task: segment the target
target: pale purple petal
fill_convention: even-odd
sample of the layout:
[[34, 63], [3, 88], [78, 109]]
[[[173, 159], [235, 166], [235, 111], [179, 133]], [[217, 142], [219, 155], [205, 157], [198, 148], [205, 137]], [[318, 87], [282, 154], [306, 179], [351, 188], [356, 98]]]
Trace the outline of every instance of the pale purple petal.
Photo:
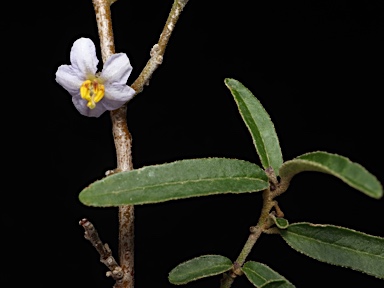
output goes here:
[[110, 111], [115, 110], [123, 106], [126, 102], [124, 101], [117, 101], [104, 99], [97, 104], [98, 105], [103, 105], [105, 109]]
[[102, 105], [99, 104], [101, 103], [97, 103], [96, 107], [94, 109], [90, 109], [87, 105], [87, 101], [81, 98], [80, 93], [77, 97], [75, 96], [72, 97], [72, 101], [77, 110], [83, 115], [89, 117], [98, 117], [104, 113], [107, 109]]
[[95, 75], [97, 68], [98, 60], [96, 56], [96, 51], [94, 43], [88, 38], [81, 38], [76, 40], [73, 45], [70, 54], [70, 60], [73, 67], [78, 70], [84, 75], [91, 74]]
[[129, 85], [124, 85], [118, 84], [112, 83], [114, 84], [105, 84], [105, 93], [104, 98], [108, 100], [115, 101], [121, 101], [126, 102], [133, 98], [135, 94], [135, 90], [128, 86]]
[[118, 53], [114, 54], [108, 58], [103, 67], [103, 69], [99, 77], [103, 79], [108, 83], [126, 84], [127, 80], [131, 73], [132, 67], [128, 58], [125, 53]]
[[58, 69], [56, 73], [56, 82], [62, 86], [64, 88], [72, 95], [73, 95], [79, 92], [80, 87], [85, 79], [85, 75], [82, 75], [80, 72], [69, 65], [61, 65]]

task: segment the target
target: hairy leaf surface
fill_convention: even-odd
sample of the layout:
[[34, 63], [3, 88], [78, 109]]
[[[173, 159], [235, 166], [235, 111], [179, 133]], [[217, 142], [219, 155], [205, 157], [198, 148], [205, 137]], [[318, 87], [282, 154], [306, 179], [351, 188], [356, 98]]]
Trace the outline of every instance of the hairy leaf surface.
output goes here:
[[113, 206], [141, 204], [162, 202], [177, 199], [217, 194], [232, 193], [257, 192], [265, 189], [269, 186], [267, 177], [264, 171], [257, 165], [246, 161], [233, 159], [219, 158], [208, 158], [202, 159], [183, 160], [160, 165], [148, 166], [135, 170], [122, 172], [111, 175], [93, 183], [82, 191], [79, 196], [80, 201], [86, 205], [93, 206]]
[[264, 168], [272, 167], [274, 170], [276, 175], [278, 176], [280, 168], [283, 162], [282, 154], [279, 142], [273, 122], [271, 120], [269, 115], [256, 97], [242, 84], [238, 80], [226, 78], [225, 81], [226, 86], [229, 88], [235, 100], [241, 115], [245, 123], [249, 130], [261, 162]]
[[330, 174], [340, 179], [350, 186], [362, 192], [371, 197], [378, 199], [382, 197], [383, 193], [383, 189], [381, 184], [374, 175], [373, 175], [360, 165], [351, 161], [347, 158], [339, 155], [320, 151], [307, 153], [293, 159], [285, 162], [280, 169], [280, 176], [283, 177], [290, 178], [301, 172], [308, 171], [315, 171]]
[[252, 261], [248, 261], [243, 265], [242, 270], [248, 279], [255, 287], [262, 288], [293, 288], [296, 287], [289, 282], [289, 281], [266, 265], [258, 262]]
[[170, 283], [178, 285], [187, 283], [202, 278], [220, 274], [225, 272], [231, 269], [232, 265], [231, 260], [223, 256], [219, 255], [205, 255], [187, 261], [180, 264], [170, 271], [168, 278]]
[[369, 235], [351, 229], [330, 225], [317, 225], [309, 223], [297, 223], [290, 224], [288, 228], [280, 231], [283, 238], [292, 248], [308, 256], [323, 262], [349, 268], [380, 278], [384, 278], [384, 238]]

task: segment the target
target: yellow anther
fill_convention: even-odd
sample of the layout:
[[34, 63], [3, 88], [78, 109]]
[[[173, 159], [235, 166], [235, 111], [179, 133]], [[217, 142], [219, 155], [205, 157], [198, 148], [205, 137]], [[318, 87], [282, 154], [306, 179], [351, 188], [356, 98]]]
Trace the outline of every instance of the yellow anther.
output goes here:
[[95, 93], [94, 98], [95, 103], [98, 103], [104, 96], [105, 90], [104, 85], [100, 84], [98, 84], [97, 87], [97, 89], [95, 89]]
[[90, 93], [90, 89], [91, 81], [89, 80], [87, 80], [83, 82], [80, 88], [80, 93], [82, 98], [88, 101], [92, 100], [91, 99]]
[[105, 90], [104, 85], [98, 82], [97, 79], [93, 79], [95, 80], [85, 80], [82, 84], [80, 88], [80, 93], [81, 97], [87, 101], [88, 101], [87, 105], [90, 109], [94, 109], [96, 107], [96, 103], [98, 103], [104, 96]]

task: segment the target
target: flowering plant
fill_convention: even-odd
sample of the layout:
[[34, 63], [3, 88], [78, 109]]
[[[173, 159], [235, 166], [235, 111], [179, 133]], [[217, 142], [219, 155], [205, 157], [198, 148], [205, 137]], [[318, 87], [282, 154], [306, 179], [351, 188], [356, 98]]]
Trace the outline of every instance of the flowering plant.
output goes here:
[[[73, 45], [70, 56], [71, 65], [61, 65], [56, 72], [56, 81], [68, 91], [77, 110], [84, 116], [98, 117], [106, 111], [110, 111], [117, 158], [116, 169], [106, 172], [106, 177], [90, 184], [80, 192], [79, 199], [83, 204], [92, 207], [116, 207], [119, 212], [119, 260], [115, 259], [108, 245], [103, 244], [92, 222], [87, 217], [78, 221], [85, 231], [85, 238], [90, 241], [100, 255], [100, 261], [108, 267], [107, 275], [113, 279], [116, 287], [132, 288], [134, 284], [134, 206], [205, 196], [228, 194], [262, 193], [262, 207], [258, 218], [250, 229], [249, 236], [236, 259], [218, 254], [204, 254], [183, 262], [169, 271], [168, 279], [172, 284], [181, 285], [217, 275], [222, 279], [218, 284], [222, 288], [231, 287], [237, 278], [242, 277], [256, 287], [294, 287], [294, 281], [283, 276], [268, 265], [251, 257], [251, 252], [259, 238], [265, 234], [280, 236], [289, 247], [319, 261], [351, 269], [384, 280], [383, 260], [384, 238], [329, 224], [318, 224], [306, 222], [291, 223], [276, 199], [287, 191], [294, 176], [306, 171], [319, 172], [333, 176], [355, 190], [372, 199], [380, 199], [383, 195], [382, 185], [375, 176], [359, 164], [344, 156], [323, 151], [305, 153], [285, 162], [277, 132], [270, 116], [262, 104], [249, 89], [238, 80], [231, 78], [223, 79], [228, 93], [232, 96], [245, 125], [248, 129], [261, 165], [244, 160], [216, 157], [185, 160], [133, 169], [131, 154], [131, 139], [125, 115], [127, 102], [142, 91], [163, 59], [165, 48], [187, 0], [175, 0], [163, 31], [157, 44], [152, 47], [150, 59], [139, 76], [129, 87], [126, 83], [132, 70], [128, 57], [122, 53], [115, 53], [113, 44], [111, 19], [109, 7], [114, 1], [94, 0], [104, 65], [101, 72], [97, 73], [98, 62], [93, 42], [87, 38], [79, 38]], [[237, 222], [241, 218], [236, 214]]]

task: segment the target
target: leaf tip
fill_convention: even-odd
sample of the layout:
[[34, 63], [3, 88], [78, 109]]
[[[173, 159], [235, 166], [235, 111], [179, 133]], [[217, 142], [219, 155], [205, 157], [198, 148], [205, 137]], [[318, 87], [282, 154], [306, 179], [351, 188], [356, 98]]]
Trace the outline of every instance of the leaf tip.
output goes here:
[[240, 82], [232, 78], [225, 78], [224, 81], [225, 85], [229, 88], [230, 88], [231, 84]]

